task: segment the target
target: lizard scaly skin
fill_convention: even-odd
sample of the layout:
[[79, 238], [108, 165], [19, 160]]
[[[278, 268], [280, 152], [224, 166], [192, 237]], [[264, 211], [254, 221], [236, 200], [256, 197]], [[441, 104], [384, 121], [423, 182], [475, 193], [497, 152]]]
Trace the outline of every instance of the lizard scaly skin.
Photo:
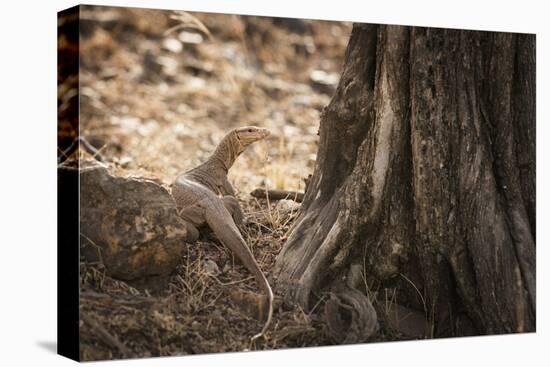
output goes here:
[[172, 195], [183, 218], [188, 224], [190, 242], [194, 241], [199, 237], [197, 227], [206, 224], [210, 227], [218, 239], [234, 253], [254, 276], [259, 287], [267, 297], [269, 302], [268, 317], [261, 331], [251, 339], [254, 340], [263, 335], [267, 329], [271, 321], [273, 310], [273, 293], [267, 280], [246, 244], [237, 226], [242, 220], [243, 216], [241, 208], [234, 196], [235, 192], [227, 178], [227, 174], [236, 159], [245, 149], [249, 145], [268, 136], [269, 130], [253, 126], [247, 126], [234, 129], [225, 136], [209, 159], [202, 164], [178, 176], [172, 186]]

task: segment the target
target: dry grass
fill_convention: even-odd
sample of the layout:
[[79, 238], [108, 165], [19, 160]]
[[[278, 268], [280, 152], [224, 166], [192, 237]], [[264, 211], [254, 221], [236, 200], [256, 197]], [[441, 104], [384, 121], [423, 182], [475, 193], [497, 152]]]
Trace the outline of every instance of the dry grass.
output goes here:
[[[232, 300], [231, 295], [241, 291], [258, 292], [254, 280], [234, 257], [208, 233], [204, 233], [203, 241], [187, 246], [181, 263], [169, 280], [168, 288], [160, 293], [151, 294], [137, 289], [124, 282], [109, 278], [104, 272], [100, 264], [88, 264], [83, 260], [81, 267], [81, 284], [83, 289], [81, 299], [81, 311], [102, 323], [102, 328], [122, 342], [133, 357], [173, 355], [282, 348], [332, 344], [323, 324], [322, 307], [314, 307], [309, 314], [299, 308], [287, 309], [277, 307], [272, 324], [264, 338], [254, 343], [250, 343], [250, 336], [260, 330], [262, 323], [254, 318]], [[282, 236], [288, 231], [289, 219], [282, 214], [270, 220], [258, 213], [246, 221], [243, 232], [262, 269], [268, 274], [282, 245]], [[81, 329], [82, 359], [99, 359], [128, 357], [118, 347], [84, 322]], [[215, 262], [220, 272], [212, 272], [207, 267], [207, 262]], [[265, 203], [254, 202], [249, 204], [265, 207]], [[278, 227], [272, 227], [270, 223], [277, 223]]]

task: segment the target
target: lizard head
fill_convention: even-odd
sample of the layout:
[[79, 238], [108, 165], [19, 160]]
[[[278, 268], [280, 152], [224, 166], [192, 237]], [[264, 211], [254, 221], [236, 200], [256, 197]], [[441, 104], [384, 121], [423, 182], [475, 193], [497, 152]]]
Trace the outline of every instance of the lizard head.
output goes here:
[[264, 128], [253, 126], [246, 126], [235, 129], [235, 133], [242, 150], [243, 150], [249, 145], [255, 142], [263, 139], [270, 135], [270, 131]]

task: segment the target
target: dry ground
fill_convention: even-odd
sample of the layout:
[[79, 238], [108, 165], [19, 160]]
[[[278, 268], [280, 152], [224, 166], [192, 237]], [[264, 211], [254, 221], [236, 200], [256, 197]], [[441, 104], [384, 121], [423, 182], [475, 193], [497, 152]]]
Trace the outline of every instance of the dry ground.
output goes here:
[[[272, 135], [268, 140], [254, 145], [238, 160], [229, 175], [246, 215], [243, 234], [263, 270], [268, 274], [291, 226], [295, 213], [250, 196], [249, 192], [258, 187], [304, 190], [303, 179], [312, 171], [316, 153], [319, 116], [336, 85], [351, 26], [347, 23], [312, 21], [299, 22], [288, 20], [230, 15], [170, 13], [150, 10], [88, 7], [82, 13], [80, 94], [81, 134], [97, 148], [119, 174], [152, 177], [168, 186], [178, 173], [193, 167], [206, 158], [226, 132], [236, 126], [252, 124], [270, 128]], [[252, 344], [249, 337], [260, 330], [262, 324], [230, 299], [237, 289], [255, 291], [255, 284], [247, 272], [218, 241], [205, 231], [198, 243], [186, 246], [185, 254], [166, 288], [156, 292], [107, 277], [101, 265], [81, 261], [81, 356], [83, 360], [173, 355], [325, 345], [332, 343], [322, 320], [323, 294], [318, 305], [309, 312], [278, 307], [271, 326], [265, 337]]]

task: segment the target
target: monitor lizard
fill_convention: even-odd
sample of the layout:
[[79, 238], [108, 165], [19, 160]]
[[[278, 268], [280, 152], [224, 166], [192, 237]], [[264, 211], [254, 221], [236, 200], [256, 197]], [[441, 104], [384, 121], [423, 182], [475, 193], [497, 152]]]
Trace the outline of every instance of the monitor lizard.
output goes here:
[[227, 174], [237, 157], [251, 144], [267, 137], [270, 133], [267, 129], [251, 126], [235, 128], [224, 137], [207, 161], [192, 169], [177, 176], [171, 188], [171, 192], [180, 213], [188, 227], [188, 236], [189, 242], [197, 241], [199, 233], [197, 228], [205, 224], [211, 228], [217, 238], [234, 253], [254, 276], [257, 283], [262, 292], [267, 296], [269, 304], [267, 319], [260, 333], [253, 336], [252, 340], [257, 339], [265, 333], [271, 321], [273, 310], [273, 293], [265, 276], [259, 267], [252, 253], [246, 244], [237, 226], [242, 223], [243, 213], [235, 197], [235, 190], [228, 181]]

